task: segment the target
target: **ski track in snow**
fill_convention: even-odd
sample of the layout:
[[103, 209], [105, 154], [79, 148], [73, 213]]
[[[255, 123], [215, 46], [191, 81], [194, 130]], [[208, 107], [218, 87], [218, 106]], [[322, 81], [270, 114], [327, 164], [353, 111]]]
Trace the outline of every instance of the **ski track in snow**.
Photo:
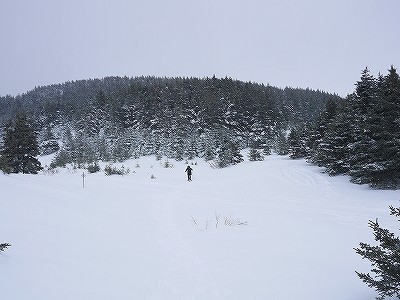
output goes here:
[[[73, 171], [63, 170], [53, 175], [0, 175], [2, 194], [0, 201], [0, 242], [10, 242], [11, 248], [0, 254], [0, 290], [4, 299], [86, 299], [319, 299], [373, 299], [377, 295], [355, 276], [354, 270], [369, 271], [369, 264], [356, 255], [353, 249], [360, 241], [373, 242], [373, 237], [368, 226], [368, 220], [378, 218], [382, 224], [394, 228], [398, 225], [388, 213], [388, 205], [399, 205], [400, 196], [398, 191], [374, 191], [367, 187], [350, 184], [345, 176], [331, 177], [322, 173], [320, 168], [308, 164], [304, 161], [271, 155], [262, 162], [246, 162], [224, 169], [211, 169], [207, 163], [200, 160], [194, 167], [193, 182], [187, 182], [184, 162], [174, 162], [174, 168], [164, 168], [152, 157], [141, 158], [139, 168], [131, 167], [135, 162], [124, 162], [133, 171], [125, 176], [105, 176], [101, 173], [85, 175], [85, 188], [82, 188], [82, 170]], [[234, 223], [231, 227], [224, 224], [225, 219]]]

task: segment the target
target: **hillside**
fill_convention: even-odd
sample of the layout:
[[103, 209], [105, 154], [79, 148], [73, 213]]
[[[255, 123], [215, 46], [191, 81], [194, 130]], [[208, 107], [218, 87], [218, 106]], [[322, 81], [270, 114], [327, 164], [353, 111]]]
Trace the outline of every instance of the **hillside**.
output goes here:
[[[213, 170], [204, 160], [191, 161], [195, 178], [191, 183], [185, 180], [185, 161], [168, 161], [173, 167], [165, 168], [165, 157], [158, 162], [153, 156], [123, 162], [125, 168], [131, 171], [125, 176], [105, 176], [103, 172], [86, 175], [83, 189], [81, 175], [85, 170], [60, 169], [56, 172], [36, 175], [0, 174], [0, 186], [8, 188], [2, 190], [0, 217], [1, 241], [11, 243], [11, 248], [0, 254], [0, 277], [2, 298], [11, 300], [22, 299], [60, 300], [121, 299], [308, 299], [373, 299], [377, 295], [359, 280], [354, 271], [368, 271], [371, 267], [352, 250], [361, 241], [373, 243], [373, 236], [367, 221], [378, 218], [383, 227], [394, 229], [398, 225], [388, 214], [388, 205], [399, 205], [399, 192], [371, 190], [364, 185], [352, 185], [345, 176], [330, 177], [321, 173], [322, 169], [308, 164], [303, 160], [293, 160], [285, 156], [270, 155], [262, 162], [244, 162], [234, 167]], [[43, 165], [49, 164], [51, 157], [41, 157]]]
[[[283, 89], [224, 78], [165, 78], [145, 77], [129, 78], [111, 77], [78, 81], [38, 88], [15, 98], [5, 97], [0, 99], [0, 120], [7, 121], [2, 128], [4, 139], [0, 138], [0, 169], [7, 173], [31, 173], [41, 168], [33, 156], [57, 153], [50, 168], [63, 167], [70, 164], [80, 168], [96, 168], [99, 161], [114, 162], [151, 155], [179, 160], [201, 158], [220, 168], [241, 163], [240, 150], [250, 148], [252, 160], [260, 160], [274, 152], [294, 158], [305, 158], [310, 162], [325, 168], [330, 175], [349, 175], [351, 181], [358, 184], [367, 184], [376, 189], [400, 189], [400, 183], [400, 122], [400, 76], [392, 65], [387, 74], [374, 79], [367, 67], [362, 71], [360, 80], [355, 83], [355, 92], [344, 98], [318, 91], [288, 88]], [[27, 141], [24, 137], [28, 131], [30, 137]], [[28, 150], [32, 153], [20, 153]]]

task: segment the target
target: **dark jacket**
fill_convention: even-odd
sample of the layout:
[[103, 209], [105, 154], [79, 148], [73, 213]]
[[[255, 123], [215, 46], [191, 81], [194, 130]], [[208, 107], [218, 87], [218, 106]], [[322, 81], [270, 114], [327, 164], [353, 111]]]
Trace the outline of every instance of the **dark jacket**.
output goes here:
[[188, 166], [185, 171], [185, 173], [186, 171], [188, 175], [191, 175], [192, 174], [192, 170], [194, 170], [189, 166]]

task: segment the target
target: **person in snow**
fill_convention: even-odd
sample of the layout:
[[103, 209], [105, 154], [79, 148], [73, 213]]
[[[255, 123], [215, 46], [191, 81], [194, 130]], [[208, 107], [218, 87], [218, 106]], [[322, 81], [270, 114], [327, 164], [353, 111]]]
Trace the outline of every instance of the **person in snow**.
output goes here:
[[188, 181], [192, 181], [192, 171], [193, 169], [189, 166], [188, 165], [185, 171], [187, 173]]

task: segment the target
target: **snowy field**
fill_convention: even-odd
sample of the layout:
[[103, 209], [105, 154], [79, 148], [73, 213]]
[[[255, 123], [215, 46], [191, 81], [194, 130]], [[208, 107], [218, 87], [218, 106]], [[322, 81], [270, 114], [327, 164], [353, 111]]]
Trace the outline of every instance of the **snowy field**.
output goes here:
[[[244, 162], [237, 166], [223, 169], [213, 169], [204, 160], [193, 161], [193, 182], [185, 181], [185, 162], [171, 161], [173, 168], [166, 168], [152, 156], [125, 162], [124, 167], [132, 171], [126, 176], [105, 176], [104, 172], [86, 175], [83, 189], [82, 170], [61, 169], [57, 174], [24, 175], [20, 174], [0, 175], [0, 243], [11, 243], [11, 247], [0, 254], [0, 298], [10, 300], [56, 300], [193, 299], [350, 300], [372, 300], [377, 294], [358, 279], [355, 270], [366, 272], [370, 270], [369, 261], [362, 260], [353, 250], [361, 241], [373, 243], [373, 235], [367, 220], [378, 218], [382, 226], [398, 232], [398, 221], [389, 215], [388, 205], [400, 206], [400, 191], [378, 191], [349, 183], [346, 177], [331, 177], [321, 173], [322, 169], [302, 161], [271, 155], [262, 162]], [[49, 163], [49, 157], [44, 157], [44, 164]]]

